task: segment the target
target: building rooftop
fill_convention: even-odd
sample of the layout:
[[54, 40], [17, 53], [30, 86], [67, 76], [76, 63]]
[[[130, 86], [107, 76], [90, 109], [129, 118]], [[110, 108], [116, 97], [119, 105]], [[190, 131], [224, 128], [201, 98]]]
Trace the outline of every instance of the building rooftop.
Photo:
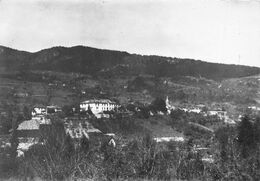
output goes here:
[[54, 108], [52, 109], [57, 108], [62, 108], [60, 106], [54, 105], [50, 105], [46, 106], [47, 110], [49, 108], [51, 109]]
[[115, 102], [108, 99], [89, 99], [91, 100], [87, 100], [80, 103], [88, 104], [92, 103], [105, 104], [107, 103], [112, 104], [117, 104]]
[[34, 119], [30, 120], [28, 120], [23, 122], [20, 124], [19, 125], [17, 129], [18, 130], [39, 130], [40, 124], [38, 120]]

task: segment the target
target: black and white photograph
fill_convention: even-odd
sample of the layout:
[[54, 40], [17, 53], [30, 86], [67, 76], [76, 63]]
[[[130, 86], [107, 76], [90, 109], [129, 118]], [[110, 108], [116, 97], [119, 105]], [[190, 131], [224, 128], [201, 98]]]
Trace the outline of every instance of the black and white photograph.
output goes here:
[[7, 181], [260, 181], [260, 0], [22, 0], [0, 0], [0, 180]]

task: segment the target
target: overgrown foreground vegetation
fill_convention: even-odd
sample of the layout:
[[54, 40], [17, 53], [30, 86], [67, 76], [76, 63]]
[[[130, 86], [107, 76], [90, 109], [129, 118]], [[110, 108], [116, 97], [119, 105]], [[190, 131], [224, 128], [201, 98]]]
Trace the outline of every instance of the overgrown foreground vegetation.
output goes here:
[[150, 135], [145, 135], [138, 138], [128, 139], [121, 138], [117, 139], [117, 143], [115, 147], [111, 146], [107, 142], [97, 138], [90, 141], [84, 137], [80, 140], [73, 140], [62, 130], [62, 125], [58, 123], [53, 125], [44, 144], [33, 145], [25, 154], [24, 157], [16, 157], [14, 148], [17, 142], [13, 137], [11, 150], [4, 150], [10, 154], [1, 161], [1, 172], [2, 179], [15, 178], [25, 180], [39, 178], [43, 180], [78, 180], [82, 179], [105, 180], [139, 180], [141, 179], [154, 180], [239, 180], [243, 181], [250, 180], [260, 180], [260, 119], [245, 116], [239, 125], [235, 127], [230, 127], [226, 126], [218, 129], [212, 139], [212, 145], [210, 145], [214, 161], [213, 163], [202, 161], [202, 155], [193, 149], [192, 139], [180, 144], [172, 142], [168, 143], [155, 143]]

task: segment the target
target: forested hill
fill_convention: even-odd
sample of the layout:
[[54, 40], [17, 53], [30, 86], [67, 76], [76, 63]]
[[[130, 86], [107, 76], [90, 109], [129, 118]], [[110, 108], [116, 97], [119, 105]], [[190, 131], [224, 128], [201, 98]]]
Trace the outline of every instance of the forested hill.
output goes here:
[[220, 80], [230, 78], [242, 77], [260, 74], [260, 68], [247, 66], [212, 63], [204, 62], [199, 60], [175, 58], [158, 56], [143, 56], [134, 54], [130, 54], [126, 52], [106, 50], [99, 49], [81, 46], [77, 46], [69, 48], [63, 47], [55, 47], [43, 50], [33, 53], [11, 49], [0, 45], [0, 69], [1, 73], [5, 72], [39, 70], [48, 70], [62, 72], [76, 72], [94, 75], [100, 74], [101, 75], [131, 75], [146, 74], [156, 76], [176, 77], [181, 76], [190, 76], [199, 77], [199, 76], [216, 80]]

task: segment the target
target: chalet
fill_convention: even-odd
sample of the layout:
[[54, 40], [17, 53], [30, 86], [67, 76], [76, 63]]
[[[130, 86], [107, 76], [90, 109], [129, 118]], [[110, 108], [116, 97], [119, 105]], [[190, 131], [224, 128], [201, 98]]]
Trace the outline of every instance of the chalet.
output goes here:
[[110, 111], [115, 110], [120, 107], [119, 106], [117, 103], [108, 99], [93, 99], [85, 101], [84, 101], [80, 103], [80, 111], [86, 111], [91, 110], [94, 115], [98, 115], [98, 114], [103, 112], [106, 111]]

